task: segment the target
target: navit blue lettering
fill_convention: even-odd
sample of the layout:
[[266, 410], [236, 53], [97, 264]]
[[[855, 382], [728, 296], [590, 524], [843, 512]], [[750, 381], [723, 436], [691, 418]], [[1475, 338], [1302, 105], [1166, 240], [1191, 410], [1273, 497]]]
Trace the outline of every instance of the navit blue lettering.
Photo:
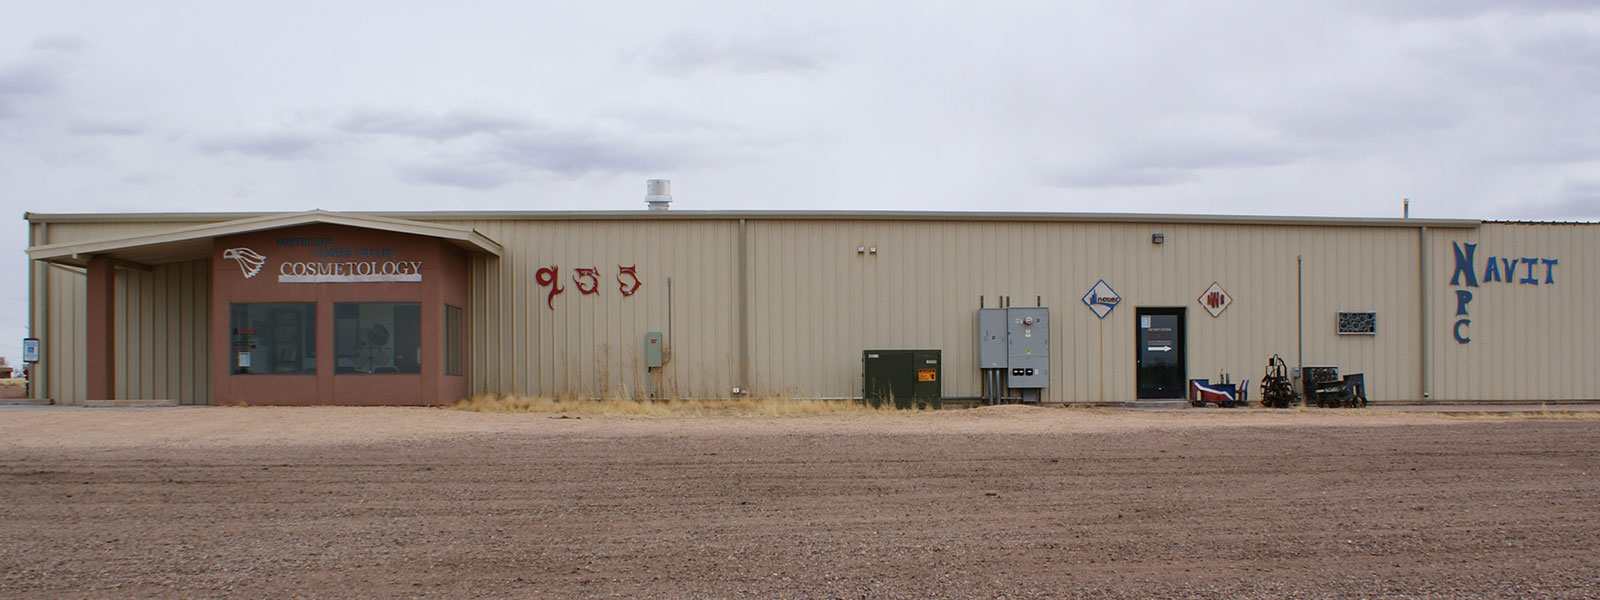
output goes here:
[[[1453, 242], [1454, 267], [1449, 284], [1458, 287], [1479, 287], [1479, 281], [1513, 283], [1524, 285], [1554, 284], [1554, 267], [1559, 264], [1559, 259], [1538, 257], [1509, 257], [1487, 256], [1480, 276], [1476, 267], [1475, 256], [1478, 244]], [[1451, 333], [1459, 344], [1471, 343], [1471, 338], [1464, 333], [1470, 326], [1468, 305], [1474, 298], [1473, 292], [1459, 288], [1456, 292], [1456, 316], [1460, 317], [1455, 323]], [[1537, 266], [1544, 265], [1545, 271], [1542, 282], [1537, 272]]]
[[1487, 265], [1483, 274], [1482, 281], [1486, 283], [1490, 281], [1502, 282], [1499, 264], [1497, 258], [1492, 256], [1488, 258]]
[[1528, 265], [1527, 271], [1527, 275], [1520, 280], [1519, 283], [1524, 284], [1539, 285], [1539, 280], [1534, 276], [1533, 267], [1539, 263], [1539, 259], [1533, 258], [1522, 258], [1521, 263]]
[[1463, 245], [1452, 241], [1454, 248], [1455, 268], [1450, 281], [1450, 285], [1460, 285], [1461, 276], [1465, 274], [1466, 286], [1471, 287], [1478, 287], [1478, 281], [1474, 268], [1474, 257], [1477, 244], [1464, 244], [1465, 249], [1463, 252]]

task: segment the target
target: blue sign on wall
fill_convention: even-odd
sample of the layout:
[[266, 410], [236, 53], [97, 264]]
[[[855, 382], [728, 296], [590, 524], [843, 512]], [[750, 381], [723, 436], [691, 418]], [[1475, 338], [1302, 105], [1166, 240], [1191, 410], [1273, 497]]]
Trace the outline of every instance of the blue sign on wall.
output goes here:
[[1082, 300], [1085, 305], [1100, 318], [1104, 319], [1121, 300], [1120, 296], [1102, 279], [1097, 282], [1085, 295]]
[[[1481, 271], [1477, 268], [1476, 253], [1478, 245], [1452, 242], [1455, 261], [1449, 284], [1456, 287], [1479, 288], [1480, 284], [1497, 283], [1538, 286], [1555, 284], [1555, 273], [1559, 260], [1551, 258], [1508, 257], [1488, 256]], [[1468, 334], [1471, 324], [1468, 305], [1474, 298], [1473, 292], [1467, 289], [1457, 289], [1455, 295], [1455, 314], [1458, 318], [1451, 329], [1454, 339], [1460, 344], [1467, 344], [1472, 341]]]

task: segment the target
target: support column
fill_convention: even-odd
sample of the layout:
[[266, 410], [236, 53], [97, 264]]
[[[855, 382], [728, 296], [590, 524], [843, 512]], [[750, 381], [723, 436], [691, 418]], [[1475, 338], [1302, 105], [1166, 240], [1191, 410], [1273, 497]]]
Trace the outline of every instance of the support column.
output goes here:
[[114, 358], [116, 324], [115, 319], [115, 266], [109, 257], [97, 256], [90, 259], [87, 268], [87, 287], [86, 310], [87, 324], [86, 357], [87, 382], [85, 398], [89, 400], [105, 400], [114, 399], [115, 387], [115, 367]]

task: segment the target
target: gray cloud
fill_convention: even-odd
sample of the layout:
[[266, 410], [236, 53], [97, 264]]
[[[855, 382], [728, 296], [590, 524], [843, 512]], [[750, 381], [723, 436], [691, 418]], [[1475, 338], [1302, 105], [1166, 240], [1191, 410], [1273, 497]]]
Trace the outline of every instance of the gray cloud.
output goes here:
[[257, 133], [240, 133], [214, 136], [201, 139], [194, 144], [195, 149], [203, 153], [215, 155], [230, 153], [277, 160], [288, 160], [309, 157], [328, 141], [322, 136], [299, 132], [283, 131]]
[[1351, 145], [1366, 147], [1382, 144], [1390, 140], [1412, 138], [1422, 133], [1443, 131], [1466, 122], [1473, 117], [1473, 109], [1462, 100], [1439, 95], [1390, 90], [1367, 89], [1342, 93], [1333, 93], [1294, 107], [1285, 107], [1286, 112], [1273, 120], [1273, 126], [1290, 136], [1324, 146], [1331, 152], [1347, 149]]
[[1043, 179], [1048, 185], [1073, 188], [1100, 188], [1166, 186], [1197, 181], [1206, 170], [1269, 167], [1294, 163], [1303, 157], [1302, 152], [1286, 145], [1264, 141], [1234, 140], [1217, 141], [1201, 138], [1185, 140], [1176, 136], [1172, 139], [1149, 142], [1098, 161], [1087, 161], [1083, 164], [1048, 171]]
[[59, 77], [56, 72], [39, 63], [12, 64], [0, 67], [0, 96], [39, 95], [55, 91], [59, 86]]
[[71, 63], [58, 55], [75, 53], [84, 43], [76, 38], [54, 36], [37, 38], [31, 47], [32, 52], [22, 60], [8, 64], [0, 64], [0, 120], [21, 117], [21, 106], [27, 102], [58, 94], [62, 87], [62, 74], [71, 68]]
[[332, 124], [336, 129], [352, 133], [379, 134], [417, 137], [440, 141], [463, 137], [479, 133], [499, 133], [524, 129], [529, 125], [525, 122], [514, 118], [462, 111], [455, 111], [437, 115], [425, 115], [413, 112], [391, 109], [362, 108], [351, 111]]
[[1360, 0], [1349, 4], [1369, 14], [1407, 19], [1429, 20], [1438, 19], [1464, 19], [1493, 14], [1532, 14], [1570, 12], [1591, 12], [1597, 7], [1592, 0], [1518, 0], [1509, 2], [1502, 0]]
[[1075, 188], [1151, 187], [1174, 185], [1195, 181], [1199, 177], [1193, 172], [1180, 169], [1157, 167], [1119, 167], [1115, 168], [1083, 169], [1069, 169], [1060, 171], [1046, 178], [1046, 183], [1058, 187]]
[[168, 179], [167, 177], [159, 173], [152, 171], [142, 171], [123, 175], [118, 181], [123, 184], [133, 186], [138, 186], [150, 184]]
[[1497, 218], [1509, 220], [1554, 221], [1576, 221], [1593, 222], [1600, 221], [1600, 184], [1590, 184], [1588, 188], [1564, 199], [1553, 203], [1524, 205], [1496, 210]]
[[70, 127], [71, 132], [78, 135], [129, 136], [142, 135], [148, 131], [148, 127], [144, 124], [132, 119], [123, 119], [101, 118], [79, 120]]
[[59, 34], [43, 36], [34, 40], [30, 47], [35, 50], [48, 52], [77, 53], [82, 51], [88, 45], [85, 40], [76, 36]]
[[415, 162], [402, 165], [395, 169], [396, 177], [404, 182], [438, 185], [479, 190], [487, 190], [497, 188], [514, 180], [513, 176], [504, 166], [479, 164], [456, 160], [444, 160], [435, 162]]
[[549, 172], [569, 177], [577, 177], [593, 172], [638, 172], [655, 170], [682, 163], [683, 153], [650, 149], [642, 142], [611, 140], [595, 134], [581, 133], [551, 133], [504, 135], [488, 154], [507, 163], [531, 169]]
[[0, 119], [9, 119], [21, 116], [20, 106], [26, 101], [39, 98], [55, 92], [59, 86], [59, 78], [56, 72], [38, 63], [24, 63], [0, 66]]
[[824, 63], [821, 57], [807, 50], [809, 46], [801, 36], [780, 36], [763, 38], [759, 40], [730, 38], [714, 39], [711, 35], [685, 32], [670, 36], [641, 52], [649, 65], [667, 74], [681, 76], [703, 71], [725, 71], [738, 74], [779, 73], [807, 73], [820, 69]]
[[1588, 29], [1576, 27], [1556, 32], [1541, 32], [1520, 41], [1517, 49], [1519, 53], [1529, 60], [1545, 65], [1557, 65], [1564, 69], [1575, 67], [1591, 73], [1600, 68], [1600, 41], [1594, 33]]
[[1517, 212], [1520, 218], [1568, 220], [1600, 221], [1600, 179], [1568, 181], [1561, 187], [1560, 200], [1554, 203], [1542, 206], [1522, 207]]
[[[439, 155], [406, 161], [394, 169], [398, 181], [484, 190], [497, 188], [530, 173], [549, 173], [572, 181], [593, 174], [635, 174], [697, 163], [704, 159], [710, 147], [736, 151], [753, 147], [739, 138], [737, 130], [696, 119], [686, 119], [645, 111], [635, 114], [577, 119], [573, 127], [555, 128], [511, 117], [432, 120], [371, 119], [372, 126], [362, 125], [360, 129], [390, 132], [410, 132], [426, 126], [426, 131], [460, 131], [475, 128], [480, 135], [464, 138], [442, 138]], [[353, 129], [347, 122], [342, 129]], [[624, 136], [613, 131], [629, 132]]]

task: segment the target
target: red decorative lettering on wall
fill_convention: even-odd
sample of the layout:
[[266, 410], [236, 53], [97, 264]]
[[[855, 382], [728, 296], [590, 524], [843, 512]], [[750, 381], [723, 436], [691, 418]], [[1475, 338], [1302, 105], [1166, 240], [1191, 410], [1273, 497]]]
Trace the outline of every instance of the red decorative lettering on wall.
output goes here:
[[536, 272], [536, 281], [542, 287], [550, 287], [551, 289], [548, 294], [547, 299], [547, 306], [553, 310], [553, 300], [554, 296], [563, 292], [563, 288], [559, 285], [558, 268], [560, 267], [554, 266], [540, 268]]
[[[637, 275], [636, 270], [636, 266], [631, 266], [623, 267], [619, 265], [619, 273], [617, 279], [619, 283], [619, 291], [625, 296], [632, 296], [642, 284]], [[623, 280], [624, 275], [631, 278], [632, 282], [631, 286]]]
[[[585, 295], [589, 295], [598, 293], [598, 268], [580, 268], [573, 269], [577, 272], [573, 279], [581, 294]], [[584, 282], [586, 278], [588, 282], [586, 286]]]
[[[537, 269], [535, 279], [539, 286], [549, 288], [547, 296], [547, 306], [554, 311], [553, 297], [565, 291], [560, 282], [559, 265], [552, 265]], [[572, 281], [582, 295], [596, 295], [600, 293], [599, 282], [599, 269], [592, 267], [575, 267]], [[639, 279], [636, 266], [619, 266], [617, 277], [620, 292], [625, 297], [632, 296], [642, 285], [642, 280]]]

